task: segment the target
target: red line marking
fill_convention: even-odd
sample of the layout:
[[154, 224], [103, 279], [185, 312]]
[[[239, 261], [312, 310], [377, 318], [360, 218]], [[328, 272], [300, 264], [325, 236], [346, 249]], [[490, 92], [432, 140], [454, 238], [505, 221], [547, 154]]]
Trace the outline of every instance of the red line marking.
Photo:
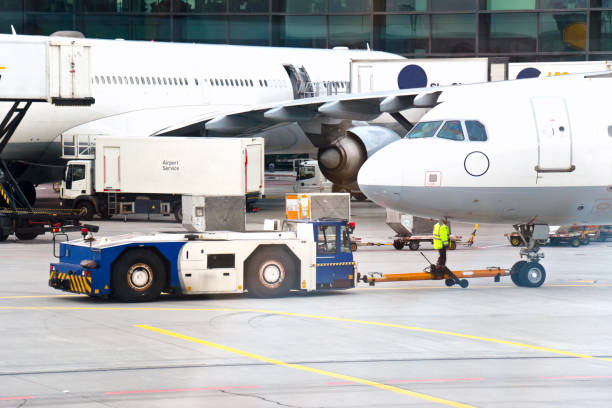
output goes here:
[[170, 389], [148, 390], [119, 391], [113, 392], [105, 392], [105, 395], [115, 395], [134, 394], [157, 393], [183, 392], [203, 391], [212, 390], [220, 390], [243, 389], [250, 389], [259, 388], [259, 386], [232, 386], [228, 387], [214, 387], [192, 388]]
[[0, 397], [0, 400], [27, 400], [35, 398], [32, 396], [18, 396], [16, 397]]
[[540, 377], [543, 379], [555, 380], [558, 379], [612, 379], [612, 376], [552, 376], [550, 377]]

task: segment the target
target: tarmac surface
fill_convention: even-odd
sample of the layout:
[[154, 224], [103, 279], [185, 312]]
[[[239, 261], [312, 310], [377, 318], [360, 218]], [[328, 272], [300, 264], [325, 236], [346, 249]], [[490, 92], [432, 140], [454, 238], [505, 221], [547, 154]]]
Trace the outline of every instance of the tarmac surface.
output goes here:
[[[280, 299], [258, 299], [243, 295], [180, 297], [165, 296], [153, 303], [130, 304], [66, 294], [47, 287], [49, 263], [53, 261], [51, 236], [43, 236], [31, 241], [18, 241], [12, 236], [0, 246], [0, 407], [36, 406], [113, 407], [475, 407], [612, 407], [612, 241], [579, 247], [546, 247], [544, 263], [549, 277], [541, 288], [518, 288], [506, 277], [499, 284], [488, 278], [470, 280], [470, 288], [446, 287], [442, 281], [380, 283], [373, 287], [361, 283], [357, 289], [309, 294], [295, 293]], [[510, 246], [503, 234], [510, 231], [510, 225], [480, 225], [474, 246], [450, 251], [448, 265], [458, 270], [491, 266], [510, 267], [518, 258], [518, 249]], [[427, 264], [418, 251], [385, 247], [360, 247], [356, 254], [360, 272], [420, 272]], [[393, 232], [384, 224], [385, 212], [372, 203], [353, 203], [353, 217], [357, 225], [355, 235], [367, 240], [388, 240]], [[121, 233], [177, 230], [180, 225], [165, 217], [133, 216], [127, 220], [98, 221], [101, 236]], [[256, 228], [266, 218], [282, 218], [283, 204], [279, 199], [263, 201], [260, 212], [248, 215], [248, 227]], [[467, 237], [474, 225], [455, 223], [452, 232]], [[422, 252], [433, 260], [437, 254], [425, 243]]]

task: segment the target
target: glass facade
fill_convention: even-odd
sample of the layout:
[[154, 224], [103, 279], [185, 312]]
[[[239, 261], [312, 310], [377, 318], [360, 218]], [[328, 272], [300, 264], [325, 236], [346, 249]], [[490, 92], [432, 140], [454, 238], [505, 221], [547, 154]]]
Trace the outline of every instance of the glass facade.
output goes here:
[[12, 25], [18, 33], [47, 35], [60, 30], [77, 30], [92, 38], [118, 38], [142, 40], [329, 48], [333, 47], [366, 48], [387, 51], [410, 57], [487, 56], [509, 57], [511, 61], [554, 60], [607, 60], [612, 54], [612, 0], [0, 0], [0, 32], [9, 33]]

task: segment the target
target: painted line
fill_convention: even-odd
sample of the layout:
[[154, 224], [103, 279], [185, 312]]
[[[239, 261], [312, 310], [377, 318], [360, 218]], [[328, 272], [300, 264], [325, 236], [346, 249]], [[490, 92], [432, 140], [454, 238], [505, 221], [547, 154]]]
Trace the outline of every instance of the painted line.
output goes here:
[[[386, 381], [390, 384], [413, 383], [435, 383], [458, 382], [465, 382], [484, 381], [484, 378], [448, 378], [446, 379], [423, 379], [401, 380], [396, 380]], [[355, 385], [355, 382], [345, 381], [340, 382], [331, 382], [325, 383], [330, 386], [347, 385]]]
[[225, 387], [209, 387], [193, 388], [171, 389], [145, 390], [121, 391], [109, 392], [105, 392], [105, 395], [119, 395], [136, 394], [159, 393], [165, 393], [188, 392], [200, 391], [217, 390], [224, 390], [247, 389], [255, 389], [260, 387], [258, 386], [227, 386]]
[[541, 377], [542, 379], [553, 380], [575, 379], [612, 379], [612, 376], [553, 376], [551, 377]]
[[462, 333], [442, 330], [438, 330], [406, 325], [363, 320], [311, 314], [258, 309], [213, 308], [174, 308], [152, 307], [109, 307], [55, 306], [0, 306], [0, 310], [91, 310], [114, 311], [189, 311], [258, 313], [284, 316], [288, 316], [323, 320], [343, 322], [382, 327], [395, 328], [399, 329], [433, 334], [437, 334], [468, 339], [481, 341], [490, 343], [501, 344], [572, 357], [612, 362], [612, 358], [599, 357], [540, 346], [488, 337], [478, 336]]
[[27, 400], [35, 398], [32, 396], [18, 396], [16, 397], [0, 397], [0, 400]]
[[2, 70], [6, 69], [6, 67], [0, 67], [0, 70]]
[[239, 355], [256, 360], [271, 364], [308, 372], [353, 382], [401, 394], [410, 396], [424, 400], [458, 408], [474, 408], [469, 405], [415, 392], [381, 383], [324, 370], [298, 364], [288, 363], [256, 354], [193, 337], [151, 326], [145, 325], [136, 325], [135, 327], [155, 332], [176, 338], [200, 344], [205, 346]]
[[87, 295], [75, 294], [62, 294], [60, 295], [24, 295], [4, 296], [0, 296], [0, 299], [18, 299], [39, 298], [46, 298], [79, 297], [83, 297]]
[[[417, 291], [421, 290], [442, 289], [448, 290], [449, 289], [456, 290], [460, 287], [448, 288], [442, 284], [438, 286], [420, 286], [398, 287], [372, 287], [364, 285], [351, 290], [363, 291], [390, 290], [408, 290]], [[591, 287], [596, 288], [601, 287], [603, 288], [608, 287], [612, 287], [612, 284], [603, 284], [592, 284], [547, 284], [546, 287]], [[487, 285], [474, 285], [470, 284], [470, 289], [501, 289], [516, 288], [516, 285], [505, 285], [501, 284]], [[381, 285], [388, 283], [393, 284], [393, 282], [382, 282], [376, 284]]]

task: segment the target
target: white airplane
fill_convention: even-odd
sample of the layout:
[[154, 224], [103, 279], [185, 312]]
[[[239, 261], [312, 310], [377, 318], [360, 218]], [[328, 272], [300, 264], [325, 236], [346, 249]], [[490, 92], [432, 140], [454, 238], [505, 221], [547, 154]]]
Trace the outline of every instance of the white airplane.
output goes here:
[[[343, 136], [336, 130], [340, 124], [349, 129], [351, 125], [334, 118], [332, 114], [318, 118], [306, 110], [289, 113], [282, 110], [284, 101], [320, 96], [327, 100], [349, 92], [350, 60], [404, 59], [397, 55], [374, 51], [339, 49], [330, 50], [171, 43], [72, 38], [76, 45], [85, 44], [91, 45], [92, 91], [95, 102], [92, 106], [57, 106], [43, 103], [33, 104], [0, 157], [13, 164], [14, 174], [31, 185], [21, 185], [31, 194], [35, 193], [32, 184], [60, 178], [46, 165], [61, 165], [60, 135], [153, 135], [170, 134], [179, 136], [236, 135], [259, 133], [266, 137], [266, 153], [316, 152], [316, 148], [325, 147]], [[11, 51], [0, 54], [5, 56], [0, 63], [0, 99], [15, 76], [19, 55]], [[8, 44], [52, 41], [58, 37], [0, 35], [0, 49]], [[256, 110], [262, 106], [278, 107], [276, 114], [265, 118]], [[10, 109], [11, 103], [0, 101], [0, 120]], [[236, 112], [240, 115], [224, 116]]]
[[452, 220], [513, 224], [528, 246], [520, 251], [529, 260], [517, 262], [512, 269], [513, 282], [521, 286], [539, 287], [545, 279], [545, 269], [540, 265], [539, 240], [548, 239], [549, 225], [572, 224], [612, 224], [612, 120], [609, 101], [612, 90], [612, 76], [607, 73], [572, 75], [561, 77], [461, 86], [443, 89], [437, 103], [403, 139], [387, 145], [371, 156], [360, 169], [358, 176], [359, 188], [373, 201], [387, 208], [422, 216], [446, 217]]

